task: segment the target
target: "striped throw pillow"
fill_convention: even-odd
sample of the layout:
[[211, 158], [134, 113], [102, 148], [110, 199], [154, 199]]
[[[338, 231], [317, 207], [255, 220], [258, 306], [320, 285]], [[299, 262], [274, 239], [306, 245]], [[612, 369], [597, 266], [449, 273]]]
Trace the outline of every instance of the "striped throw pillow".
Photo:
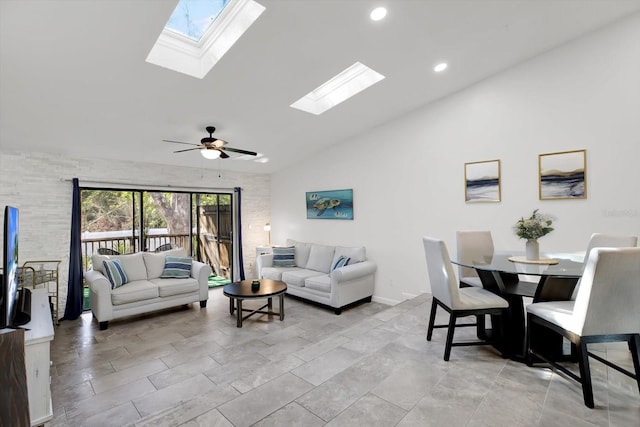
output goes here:
[[167, 256], [165, 259], [165, 265], [161, 278], [189, 278], [191, 273], [192, 259], [191, 257], [177, 257]]
[[273, 248], [273, 267], [295, 267], [295, 247], [293, 246], [291, 247]]
[[115, 289], [129, 282], [126, 274], [119, 260], [115, 259], [116, 260], [103, 260], [103, 266], [107, 277], [111, 284], [111, 289]]
[[332, 271], [338, 268], [348, 265], [351, 259], [350, 257], [340, 256], [333, 265], [331, 269], [331, 271]]

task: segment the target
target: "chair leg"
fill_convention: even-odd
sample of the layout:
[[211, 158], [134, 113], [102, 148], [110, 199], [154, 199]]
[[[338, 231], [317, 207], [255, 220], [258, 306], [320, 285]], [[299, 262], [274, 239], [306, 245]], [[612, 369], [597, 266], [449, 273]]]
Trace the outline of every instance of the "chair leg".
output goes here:
[[635, 373], [639, 391], [640, 391], [640, 335], [636, 334], [629, 339], [629, 347], [631, 352], [632, 358], [634, 365]]
[[436, 300], [434, 299], [433, 298], [431, 307], [430, 318], [428, 328], [427, 338], [426, 336], [427, 341], [430, 341], [432, 337], [432, 333], [433, 331], [436, 314], [437, 306]]
[[455, 327], [456, 321], [456, 317], [454, 313], [451, 313], [448, 328], [446, 342], [445, 347], [444, 360], [449, 362]]
[[594, 404], [592, 384], [588, 357], [587, 344], [582, 339], [579, 344], [577, 344], [578, 361], [582, 386], [584, 402], [586, 406], [592, 409], [594, 408]]

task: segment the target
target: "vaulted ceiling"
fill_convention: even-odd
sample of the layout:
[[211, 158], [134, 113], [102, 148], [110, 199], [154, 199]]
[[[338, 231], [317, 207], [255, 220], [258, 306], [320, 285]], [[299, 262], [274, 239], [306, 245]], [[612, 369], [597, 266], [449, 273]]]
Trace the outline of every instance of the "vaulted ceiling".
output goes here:
[[[203, 80], [195, 78], [144, 62], [178, 0], [0, 0], [0, 149], [34, 152], [54, 152], [81, 158], [131, 159], [155, 163], [263, 173], [270, 173], [441, 98], [600, 27], [640, 11], [640, 0], [441, 0], [256, 0], [267, 9]], [[357, 60], [386, 76], [383, 81], [319, 116], [292, 109], [289, 105]], [[173, 154], [182, 147], [161, 141], [167, 139], [199, 143], [208, 124], [218, 127], [215, 136], [229, 141], [230, 146], [256, 151], [271, 159], [267, 164], [238, 159], [206, 160], [196, 151]], [[388, 16], [380, 22], [370, 21], [368, 12], [382, 3], [388, 8]], [[441, 60], [450, 63], [447, 72], [435, 75], [432, 67]]]

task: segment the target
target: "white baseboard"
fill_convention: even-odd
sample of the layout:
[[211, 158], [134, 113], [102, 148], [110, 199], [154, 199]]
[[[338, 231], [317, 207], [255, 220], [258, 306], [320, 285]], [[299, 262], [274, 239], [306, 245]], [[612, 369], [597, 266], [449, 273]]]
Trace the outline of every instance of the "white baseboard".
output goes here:
[[387, 305], [396, 305], [403, 301], [400, 301], [396, 300], [377, 296], [373, 295], [375, 296], [372, 296], [372, 301], [380, 303]]

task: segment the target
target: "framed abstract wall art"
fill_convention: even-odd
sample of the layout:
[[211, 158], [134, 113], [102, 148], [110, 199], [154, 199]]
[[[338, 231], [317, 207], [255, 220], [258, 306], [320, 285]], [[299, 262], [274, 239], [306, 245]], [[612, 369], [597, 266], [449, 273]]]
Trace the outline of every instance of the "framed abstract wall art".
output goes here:
[[586, 150], [574, 150], [574, 151], [540, 154], [538, 158], [539, 172], [539, 200], [564, 199], [587, 199], [586, 162]]
[[306, 192], [306, 205], [307, 219], [326, 219], [349, 220], [353, 220], [353, 189], [344, 189], [342, 190], [320, 191]]
[[465, 163], [465, 202], [469, 203], [486, 202], [501, 202], [501, 187], [500, 164], [500, 160], [485, 161]]

